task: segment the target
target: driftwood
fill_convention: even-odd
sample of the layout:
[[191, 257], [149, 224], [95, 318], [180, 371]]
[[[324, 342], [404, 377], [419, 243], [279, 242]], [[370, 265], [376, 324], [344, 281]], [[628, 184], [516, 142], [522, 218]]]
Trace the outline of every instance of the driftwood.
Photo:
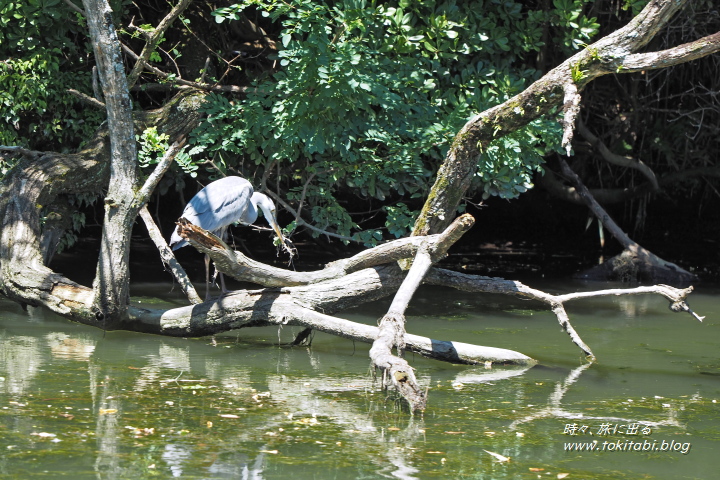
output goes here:
[[[373, 344], [371, 359], [410, 402], [412, 410], [424, 409], [426, 398], [415, 381], [411, 366], [401, 358], [403, 350], [454, 363], [532, 365], [534, 360], [518, 352], [421, 337], [405, 333], [404, 313], [419, 283], [449, 286], [467, 291], [518, 295], [547, 304], [576, 345], [591, 359], [594, 355], [572, 326], [563, 305], [568, 301], [600, 295], [659, 294], [669, 299], [671, 310], [693, 314], [685, 300], [693, 288], [679, 289], [663, 285], [554, 296], [513, 281], [450, 272], [432, 266], [472, 221], [468, 216], [454, 221], [454, 214], [475, 173], [477, 157], [488, 143], [560, 107], [563, 111], [563, 146], [569, 150], [582, 88], [600, 75], [667, 67], [720, 50], [720, 33], [663, 52], [637, 53], [686, 1], [652, 0], [631, 23], [574, 55], [515, 97], [471, 119], [455, 138], [410, 238], [390, 242], [314, 272], [292, 272], [256, 263], [200, 229], [185, 224], [180, 231], [197, 250], [210, 256], [218, 270], [237, 279], [262, 285], [259, 290], [241, 290], [210, 301], [167, 310], [137, 308], [128, 297], [127, 257], [131, 226], [162, 172], [160, 167], [143, 188], [132, 161], [133, 123], [141, 131], [151, 125], [168, 134], [176, 151], [181, 141], [197, 124], [203, 95], [183, 90], [161, 110], [132, 115], [124, 69], [106, 1], [83, 1], [89, 19], [110, 127], [100, 130], [81, 152], [71, 155], [30, 152], [35, 158], [19, 162], [0, 187], [0, 291], [20, 304], [45, 307], [74, 321], [108, 329], [122, 329], [174, 336], [202, 336], [252, 326], [295, 325]], [[43, 242], [42, 210], [67, 193], [98, 192], [108, 187], [105, 229], [95, 288], [77, 284], [47, 267], [55, 235]], [[364, 325], [331, 316], [334, 312], [395, 294], [395, 298], [379, 327]], [[142, 69], [154, 70], [144, 59], [158, 37], [147, 38], [148, 48], [134, 57], [133, 81]], [[183, 1], [167, 16], [166, 26], [189, 2]], [[408, 271], [400, 267], [410, 261], [414, 262]], [[198, 301], [187, 287], [190, 302]]]
[[[412, 367], [402, 358], [405, 347], [405, 312], [415, 292], [422, 282], [432, 265], [446, 255], [447, 251], [474, 223], [473, 217], [466, 214], [457, 219], [432, 243], [427, 241], [422, 242], [417, 250], [413, 263], [400, 287], [397, 291], [387, 314], [380, 320], [379, 327], [380, 332], [370, 351], [370, 357], [373, 365], [382, 370], [383, 380], [387, 379], [409, 403], [412, 410], [424, 410], [426, 403], [426, 395], [418, 385]], [[398, 356], [391, 355], [393, 347], [397, 350]]]
[[579, 278], [599, 280], [641, 281], [651, 283], [663, 282], [687, 284], [697, 280], [697, 276], [683, 269], [675, 264], [664, 260], [657, 256], [634, 241], [620, 228], [595, 199], [576, 173], [570, 167], [564, 159], [559, 159], [563, 173], [574, 186], [580, 196], [598, 220], [613, 236], [623, 247], [623, 252], [600, 265], [578, 275]]
[[[208, 254], [215, 263], [218, 270], [241, 281], [251, 281], [272, 288], [256, 291], [240, 291], [196, 307], [173, 310], [171, 316], [168, 311], [159, 320], [164, 334], [200, 333], [193, 321], [194, 314], [206, 327], [213, 325], [205, 334], [234, 328], [279, 324], [296, 325], [360, 341], [373, 343], [370, 354], [372, 364], [382, 370], [384, 383], [391, 385], [407, 400], [412, 410], [424, 410], [427, 395], [418, 384], [411, 366], [401, 356], [405, 349], [431, 358], [455, 363], [532, 365], [535, 361], [517, 352], [423, 338], [405, 333], [405, 311], [415, 290], [422, 282], [474, 292], [499, 293], [526, 297], [546, 304], [555, 314], [561, 327], [590, 360], [595, 358], [589, 346], [585, 344], [571, 324], [563, 304], [569, 301], [597, 296], [657, 293], [667, 298], [673, 311], [684, 311], [701, 320], [689, 307], [685, 300], [693, 288], [679, 289], [664, 285], [631, 289], [616, 289], [560, 295], [552, 295], [526, 286], [520, 282], [464, 274], [431, 267], [473, 222], [472, 216], [464, 215], [457, 219], [443, 234], [396, 240], [344, 260], [333, 262], [324, 269], [312, 272], [292, 272], [254, 262], [239, 252], [234, 252], [219, 238], [181, 219], [179, 233], [202, 253]], [[397, 292], [389, 309], [377, 328], [332, 317], [328, 313], [366, 301], [386, 296]], [[414, 258], [412, 266], [405, 276], [397, 263], [400, 258]], [[147, 321], [147, 312], [137, 315], [136, 321]], [[398, 350], [398, 357], [392, 354], [393, 347]]]

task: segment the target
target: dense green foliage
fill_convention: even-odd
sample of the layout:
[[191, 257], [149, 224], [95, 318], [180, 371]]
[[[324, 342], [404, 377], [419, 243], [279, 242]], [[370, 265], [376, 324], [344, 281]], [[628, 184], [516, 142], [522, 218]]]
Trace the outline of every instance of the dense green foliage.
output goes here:
[[[76, 148], [78, 143], [92, 133], [102, 119], [103, 113], [84, 108], [66, 91], [71, 88], [91, 92], [91, 66], [85, 41], [85, 25], [82, 16], [72, 11], [60, 0], [30, 0], [18, 1], [0, 0], [0, 145], [19, 145], [34, 149], [68, 151]], [[0, 168], [3, 175], [7, 169], [8, 165], [3, 163]]]
[[[243, 100], [232, 104], [225, 96], [211, 95], [207, 106], [208, 120], [196, 133], [194, 142], [226, 167], [252, 172], [251, 165], [278, 167], [287, 200], [308, 202], [313, 223], [347, 236], [360, 228], [346, 209], [348, 190], [374, 204], [386, 204], [386, 228], [394, 237], [405, 234], [414, 217], [407, 204], [427, 193], [432, 177], [459, 128], [474, 115], [517, 94], [542, 73], [531, 66], [548, 39], [569, 54], [598, 31], [596, 22], [582, 14], [586, 1], [555, 0], [553, 9], [546, 11], [524, 7], [522, 2], [397, 1], [393, 2], [299, 0], [290, 2], [256, 0], [215, 10], [217, 22], [231, 21], [252, 7], [282, 26], [277, 35], [281, 46], [277, 59], [280, 67], [272, 78], [256, 82], [256, 88]], [[531, 179], [546, 152], [557, 148], [561, 132], [553, 118], [536, 122], [490, 146], [478, 160], [477, 187], [486, 198], [492, 194], [511, 199], [532, 186]], [[377, 230], [354, 236], [365, 241], [382, 237]]]
[[[164, 193], [184, 185], [183, 176], [198, 177], [202, 183], [215, 175], [241, 173], [258, 186], [275, 192], [313, 226], [366, 243], [407, 234], [455, 134], [469, 118], [521, 91], [545, 72], [593, 40], [601, 25], [605, 34], [621, 26], [645, 4], [646, 0], [615, 2], [582, 0], [512, 1], [392, 0], [388, 1], [274, 0], [215, 0], [207, 4], [194, 2], [168, 32], [150, 61], [171, 76], [161, 79], [145, 72], [133, 94], [137, 109], [161, 106], [173, 92], [173, 78], [200, 79], [250, 87], [247, 94], [212, 93], [207, 98], [205, 123], [192, 134], [191, 143], [160, 190]], [[38, 150], [75, 151], [103, 120], [104, 112], [88, 107], [67, 92], [71, 88], [92, 95], [92, 57], [83, 16], [60, 0], [0, 1], [0, 145], [19, 145]], [[646, 76], [622, 75], [593, 82], [583, 93], [583, 115], [587, 125], [616, 153], [641, 158], [660, 175], [714, 165], [716, 111], [711, 96], [717, 89], [716, 65], [708, 58], [694, 68]], [[512, 199], [532, 186], [532, 179], [559, 146], [560, 126], [550, 115], [494, 142], [480, 156], [471, 195], [475, 201], [493, 196]], [[163, 0], [111, 1], [122, 42], [138, 53], [145, 43], [139, 30], [151, 30], [171, 8]], [[711, 0], [696, 2], [651, 48], [665, 48], [714, 32]], [[643, 180], [598, 161], [595, 153], [578, 148], [579, 171], [589, 186], [625, 188]], [[167, 147], [168, 139], [156, 131], [138, 132], [141, 167], [151, 168]], [[262, 29], [262, 51], [238, 58], [237, 26], [248, 20]], [[8, 156], [0, 160], [0, 177], [13, 165]], [[159, 83], [161, 88], [141, 90], [146, 83]], [[688, 89], [700, 83], [708, 88]], [[698, 180], [690, 188], [701, 189]]]

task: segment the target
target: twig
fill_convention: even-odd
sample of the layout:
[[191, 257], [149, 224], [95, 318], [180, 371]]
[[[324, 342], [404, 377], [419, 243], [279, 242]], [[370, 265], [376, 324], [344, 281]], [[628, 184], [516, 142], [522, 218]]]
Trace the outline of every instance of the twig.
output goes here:
[[[318, 233], [345, 241], [351, 242], [360, 243], [357, 239], [327, 231], [314, 226], [306, 222], [300, 218], [297, 222], [297, 226], [302, 226]], [[295, 216], [297, 212], [288, 204], [274, 192], [267, 188], [264, 191], [286, 210]]]
[[77, 13], [81, 14], [81, 15], [85, 16], [85, 12], [79, 7], [70, 0], [63, 0], [65, 4], [66, 4], [73, 10]]
[[650, 167], [640, 160], [630, 157], [626, 157], [612, 153], [608, 147], [584, 125], [585, 124], [580, 118], [577, 123], [577, 130], [593, 147], [597, 149], [603, 159], [610, 163], [621, 166], [635, 169], [639, 171], [649, 180], [653, 187], [653, 190], [659, 190], [659, 186], [657, 178], [655, 174]]
[[91, 106], [101, 109], [106, 109], [105, 103], [104, 103], [92, 97], [77, 90], [73, 89], [68, 89], [67, 92], [81, 100], [83, 102]]
[[192, 0], [180, 0], [176, 6], [169, 13], [148, 36], [146, 44], [138, 58], [135, 65], [129, 75], [127, 76], [128, 88], [132, 87], [137, 81], [142, 70], [146, 65], [151, 55], [162, 39], [165, 32], [179, 15], [188, 7]]
[[669, 308], [675, 312], [686, 312], [702, 322], [703, 317], [699, 316], [689, 308], [686, 302], [686, 297], [693, 291], [692, 287], [680, 289], [666, 285], [644, 286], [626, 289], [615, 289], [587, 292], [580, 292], [562, 295], [554, 295], [526, 286], [522, 282], [466, 274], [438, 268], [433, 268], [426, 277], [426, 283], [445, 286], [468, 292], [496, 293], [518, 295], [541, 302], [551, 307], [564, 331], [568, 333], [575, 344], [592, 359], [594, 355], [572, 327], [564, 309], [564, 304], [569, 301], [585, 298], [614, 295], [658, 294], [666, 298], [670, 303]]
[[[187, 86], [207, 91], [216, 91], [232, 93], [245, 93], [251, 90], [250, 88], [230, 85], [212, 85], [175, 78], [171, 78], [173, 83], [179, 85]], [[164, 72], [148, 63], [144, 63], [144, 67], [162, 78], [168, 79], [172, 76]], [[139, 59], [138, 55], [125, 45], [121, 44], [122, 47], [125, 52], [134, 59]], [[133, 89], [142, 89], [142, 85], [138, 87], [133, 87]]]
[[185, 137], [181, 135], [168, 149], [162, 158], [158, 163], [152, 173], [138, 192], [136, 196], [137, 200], [143, 203], [147, 202], [149, 197], [152, 193], [164, 174], [169, 168], [177, 154], [179, 153], [186, 141]]

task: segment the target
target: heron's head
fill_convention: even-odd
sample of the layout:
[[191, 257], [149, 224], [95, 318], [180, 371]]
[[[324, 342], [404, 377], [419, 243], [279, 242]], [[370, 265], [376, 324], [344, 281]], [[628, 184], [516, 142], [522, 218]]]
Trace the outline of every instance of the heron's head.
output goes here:
[[263, 194], [257, 192], [253, 194], [253, 200], [257, 202], [257, 205], [263, 213], [263, 215], [268, 223], [273, 229], [280, 240], [284, 243], [285, 239], [277, 222], [275, 212], [275, 206], [272, 200]]

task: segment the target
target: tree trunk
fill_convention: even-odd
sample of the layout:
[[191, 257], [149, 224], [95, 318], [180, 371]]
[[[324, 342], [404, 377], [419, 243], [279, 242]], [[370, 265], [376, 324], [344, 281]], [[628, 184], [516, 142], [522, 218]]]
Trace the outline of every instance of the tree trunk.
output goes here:
[[139, 207], [133, 204], [134, 196], [138, 186], [136, 146], [132, 113], [132, 102], [129, 93], [120, 46], [112, 19], [112, 11], [107, 0], [83, 0], [85, 12], [106, 105], [110, 148], [110, 176], [107, 196], [104, 201], [105, 211], [100, 251], [93, 288], [94, 292], [93, 307], [96, 316], [104, 321], [120, 319], [126, 315], [129, 302], [129, 266], [130, 232]]
[[[90, 193], [98, 194], [107, 186], [110, 175], [110, 145], [107, 127], [102, 127], [80, 152], [73, 154], [44, 154], [37, 158], [22, 159], [7, 175], [0, 188], [0, 218], [2, 229], [0, 233], [0, 286], [4, 294], [20, 303], [46, 307], [63, 316], [91, 325], [102, 325], [91, 309], [94, 297], [92, 291], [47, 268], [45, 261], [51, 255], [46, 255], [41, 245], [41, 216], [60, 215], [66, 208], [55, 208], [54, 204], [64, 202], [62, 197], [67, 194]], [[167, 133], [173, 141], [189, 133], [200, 122], [199, 108], [206, 94], [192, 91], [182, 91], [161, 109], [135, 114], [135, 124], [139, 131], [155, 125], [161, 133]], [[106, 322], [105, 327], [112, 328], [112, 322]]]

